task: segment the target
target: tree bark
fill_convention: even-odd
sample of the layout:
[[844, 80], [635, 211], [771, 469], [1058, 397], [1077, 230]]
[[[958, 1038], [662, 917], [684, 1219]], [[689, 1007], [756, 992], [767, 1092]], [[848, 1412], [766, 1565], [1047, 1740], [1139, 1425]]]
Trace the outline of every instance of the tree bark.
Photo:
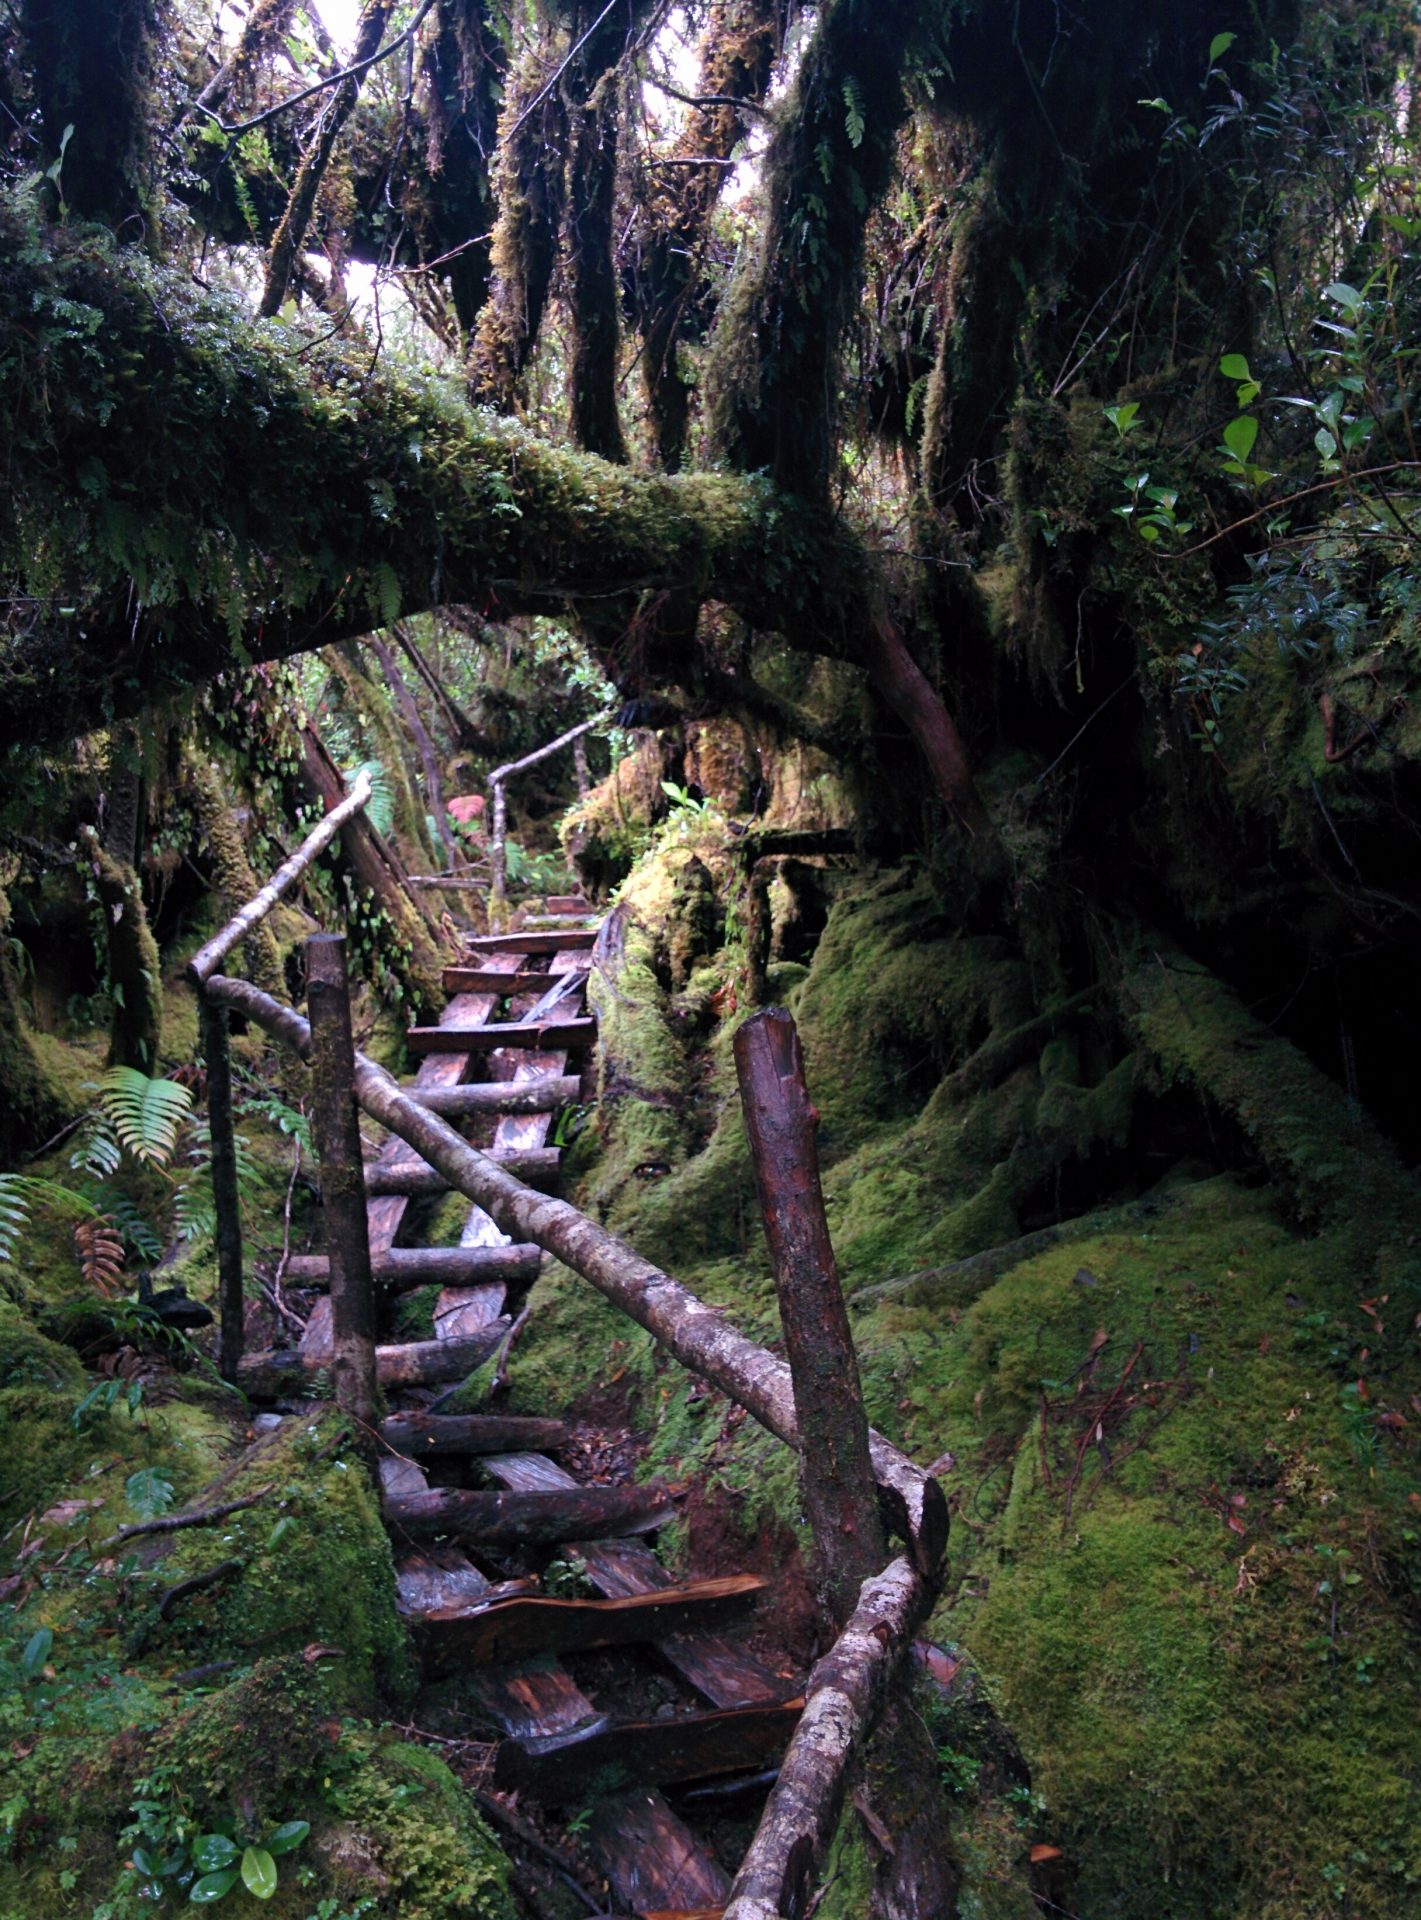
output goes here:
[[[380, 1388], [441, 1385], [462, 1381], [495, 1350], [506, 1331], [506, 1322], [496, 1321], [476, 1337], [381, 1346], [374, 1349], [376, 1381]], [[331, 1368], [329, 1358], [291, 1348], [255, 1352], [244, 1356], [238, 1372], [238, 1385], [252, 1397], [278, 1399], [302, 1393]]]
[[619, 1537], [654, 1530], [676, 1517], [665, 1487], [655, 1482], [643, 1487], [579, 1487], [556, 1492], [468, 1492], [446, 1489], [386, 1498], [385, 1515], [389, 1527], [415, 1540], [450, 1537], [481, 1546], [550, 1546], [563, 1541]]
[[437, 835], [444, 851], [446, 868], [453, 869], [458, 862], [458, 849], [449, 822], [444, 799], [442, 780], [433, 743], [420, 715], [416, 701], [388, 645], [377, 636], [372, 636], [369, 644], [378, 661], [418, 753], [425, 780], [425, 791]]
[[[405, 1292], [432, 1283], [450, 1286], [471, 1286], [493, 1281], [528, 1285], [537, 1278], [541, 1265], [541, 1252], [535, 1247], [437, 1247], [429, 1248], [388, 1248], [372, 1257], [372, 1275], [381, 1290], [387, 1293]], [[328, 1255], [300, 1255], [289, 1258], [284, 1276], [290, 1285], [319, 1287], [329, 1284], [330, 1266]]]
[[235, 1385], [244, 1347], [244, 1289], [242, 1235], [233, 1122], [228, 1013], [224, 1005], [200, 995], [201, 1038], [205, 1064], [219, 1284], [219, 1370], [223, 1379]]
[[328, 1250], [334, 1356], [331, 1367], [338, 1404], [366, 1429], [378, 1418], [379, 1403], [374, 1352], [375, 1313], [360, 1137], [354, 1089], [354, 1060], [344, 935], [314, 935], [306, 944], [313, 1090], [313, 1131], [320, 1160], [323, 1213]]
[[868, 1427], [855, 1352], [824, 1209], [814, 1137], [819, 1115], [810, 1103], [797, 1029], [789, 1013], [771, 1008], [747, 1020], [734, 1035], [734, 1055], [765, 1232], [774, 1269], [796, 1407], [801, 1495], [815, 1544], [822, 1604], [834, 1623], [848, 1618], [864, 1580], [882, 1568], [886, 1553], [868, 1447]]
[[416, 1412], [394, 1415], [381, 1423], [381, 1439], [393, 1452], [421, 1459], [432, 1456], [497, 1454], [512, 1451], [550, 1451], [569, 1444], [575, 1430], [562, 1420], [534, 1417], [492, 1415], [438, 1415]]

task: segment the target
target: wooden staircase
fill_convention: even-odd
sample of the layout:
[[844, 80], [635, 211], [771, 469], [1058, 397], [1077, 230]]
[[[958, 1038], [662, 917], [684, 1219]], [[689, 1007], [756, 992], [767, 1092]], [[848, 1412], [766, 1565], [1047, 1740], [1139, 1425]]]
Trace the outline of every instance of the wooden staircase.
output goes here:
[[[571, 1814], [621, 1912], [657, 1918], [718, 1915], [730, 1891], [730, 1874], [660, 1791], [664, 1786], [773, 1768], [793, 1731], [803, 1701], [725, 1629], [751, 1609], [765, 1582], [749, 1576], [677, 1583], [641, 1538], [674, 1514], [664, 1487], [583, 1486], [551, 1456], [575, 1436], [561, 1419], [440, 1414], [429, 1390], [461, 1381], [502, 1345], [504, 1368], [519, 1322], [512, 1313], [542, 1266], [538, 1248], [513, 1245], [481, 1208], [472, 1205], [457, 1249], [398, 1246], [414, 1194], [442, 1188], [437, 1173], [394, 1137], [367, 1166], [369, 1239], [376, 1278], [389, 1295], [438, 1280], [433, 1341], [377, 1348], [378, 1375], [391, 1403], [380, 1469], [388, 1524], [395, 1544], [398, 1596], [430, 1682], [456, 1677], [480, 1724], [500, 1734], [492, 1791]], [[555, 1176], [559, 1151], [547, 1144], [557, 1110], [576, 1095], [570, 1061], [596, 1043], [584, 993], [595, 934], [585, 901], [563, 899], [531, 929], [467, 941], [468, 962], [445, 970], [450, 999], [437, 1026], [412, 1028], [408, 1041], [421, 1062], [409, 1093], [446, 1117], [498, 1115], [487, 1151], [539, 1185]], [[611, 1647], [674, 1676], [682, 1700], [648, 1719], [601, 1711], [574, 1671], [583, 1656]], [[278, 1356], [272, 1392], [316, 1372], [332, 1358], [329, 1300], [320, 1298], [297, 1353]], [[551, 1552], [578, 1557], [596, 1599], [559, 1599], [544, 1592], [537, 1571]], [[292, 1279], [321, 1284], [322, 1256], [292, 1262]]]

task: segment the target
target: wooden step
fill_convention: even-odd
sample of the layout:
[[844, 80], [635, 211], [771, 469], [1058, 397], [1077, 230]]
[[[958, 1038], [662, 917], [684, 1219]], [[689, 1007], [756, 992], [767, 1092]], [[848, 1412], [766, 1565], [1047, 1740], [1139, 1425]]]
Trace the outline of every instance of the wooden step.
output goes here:
[[[377, 1377], [381, 1387], [444, 1384], [460, 1381], [483, 1361], [499, 1344], [511, 1323], [505, 1318], [496, 1322], [477, 1338], [383, 1346], [375, 1348]], [[239, 1364], [237, 1386], [253, 1397], [267, 1399], [302, 1393], [314, 1378], [331, 1364], [329, 1353], [279, 1349], [249, 1353]]]
[[544, 1021], [512, 1021], [475, 1027], [450, 1025], [409, 1028], [405, 1036], [407, 1048], [415, 1055], [451, 1053], [469, 1054], [507, 1047], [534, 1048], [547, 1050], [589, 1047], [595, 1045], [598, 1025], [593, 1017], [557, 1018]]
[[466, 936], [463, 943], [466, 950], [481, 953], [504, 952], [513, 954], [550, 953], [592, 947], [597, 929], [587, 928], [566, 928], [524, 932], [514, 931], [498, 935]]
[[548, 985], [547, 972], [520, 971], [513, 973], [504, 973], [490, 967], [450, 965], [443, 969], [442, 980], [445, 991], [450, 993], [471, 992], [494, 992], [505, 998], [529, 991], [536, 991]]
[[[448, 1178], [424, 1162], [405, 1160], [396, 1163], [373, 1162], [367, 1165], [365, 1177], [366, 1194], [370, 1197], [397, 1195], [410, 1196], [441, 1193], [450, 1190]], [[490, 1150], [487, 1156], [530, 1185], [547, 1183], [556, 1175], [562, 1157], [558, 1148], [538, 1148], [530, 1150]]]
[[749, 1610], [767, 1582], [746, 1574], [691, 1583], [617, 1600], [562, 1599], [528, 1595], [469, 1609], [431, 1611], [418, 1625], [427, 1673], [444, 1674], [468, 1665], [536, 1659], [545, 1655], [654, 1640], [669, 1632], [716, 1626]]
[[[747, 1704], [770, 1704], [783, 1700], [789, 1690], [786, 1682], [736, 1642], [720, 1634], [700, 1631], [693, 1633], [669, 1633], [654, 1642], [662, 1659], [714, 1707], [726, 1708]], [[635, 1539], [581, 1540], [566, 1543], [584, 1561], [588, 1579], [605, 1598], [617, 1598], [660, 1591], [675, 1584], [650, 1549]], [[505, 1486], [526, 1491], [576, 1485], [563, 1468], [539, 1454], [517, 1454], [491, 1457], [483, 1463], [486, 1472]]]
[[[401, 1292], [432, 1283], [469, 1286], [497, 1279], [511, 1285], [531, 1285], [541, 1271], [542, 1251], [535, 1246], [522, 1244], [501, 1248], [391, 1248], [372, 1256], [373, 1278], [390, 1292]], [[304, 1287], [326, 1286], [329, 1278], [329, 1263], [326, 1255], [300, 1255], [289, 1258], [284, 1276], [288, 1284]]]
[[460, 1117], [471, 1114], [534, 1115], [550, 1112], [582, 1101], [582, 1083], [578, 1076], [553, 1074], [537, 1080], [526, 1082], [489, 1081], [448, 1088], [428, 1088], [416, 1082], [403, 1088], [411, 1101], [445, 1117]]
[[760, 1768], [783, 1753], [801, 1714], [804, 1700], [798, 1698], [775, 1705], [716, 1710], [662, 1719], [619, 1723], [567, 1733], [507, 1739], [500, 1744], [495, 1761], [494, 1784], [497, 1790], [514, 1791], [550, 1806], [563, 1806], [585, 1797], [592, 1781], [603, 1791], [620, 1791], [637, 1786], [660, 1786]]
[[384, 1514], [389, 1525], [415, 1541], [449, 1536], [475, 1546], [545, 1546], [575, 1537], [599, 1538], [652, 1531], [674, 1519], [674, 1509], [664, 1485], [655, 1482], [639, 1487], [574, 1487], [554, 1492], [520, 1493], [437, 1489], [425, 1494], [388, 1500]]
[[544, 902], [544, 910], [550, 914], [576, 913], [589, 914], [597, 910], [594, 903], [579, 893], [567, 895], [546, 896]]
[[396, 1453], [418, 1459], [443, 1455], [475, 1456], [501, 1452], [513, 1447], [557, 1448], [568, 1444], [574, 1436], [574, 1429], [562, 1421], [550, 1418], [478, 1414], [463, 1416], [411, 1412], [394, 1415], [383, 1422], [380, 1430], [382, 1441]]

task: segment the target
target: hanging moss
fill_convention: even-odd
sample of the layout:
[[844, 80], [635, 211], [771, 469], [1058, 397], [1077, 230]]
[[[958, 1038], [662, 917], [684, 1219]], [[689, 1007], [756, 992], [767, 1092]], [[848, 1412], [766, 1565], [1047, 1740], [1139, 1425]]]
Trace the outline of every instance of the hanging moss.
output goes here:
[[[215, 878], [229, 917], [255, 896], [261, 884], [252, 870], [238, 825], [209, 762], [194, 752], [187, 761], [196, 815], [212, 858]], [[285, 981], [277, 945], [269, 924], [263, 922], [244, 944], [244, 954], [253, 984], [279, 999], [285, 997]]]

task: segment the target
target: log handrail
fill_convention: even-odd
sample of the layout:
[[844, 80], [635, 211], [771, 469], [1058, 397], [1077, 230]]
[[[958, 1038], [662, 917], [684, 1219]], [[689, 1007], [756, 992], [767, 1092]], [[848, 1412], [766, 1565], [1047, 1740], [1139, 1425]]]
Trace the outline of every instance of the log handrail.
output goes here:
[[229, 920], [223, 928], [194, 955], [187, 968], [188, 978], [199, 988], [205, 985], [226, 957], [278, 904], [282, 896], [336, 836], [344, 823], [368, 803], [373, 790], [369, 773], [362, 770], [346, 798], [330, 811], [290, 857], [275, 871], [268, 883]]
[[[573, 1269], [645, 1329], [683, 1365], [720, 1389], [793, 1449], [799, 1446], [790, 1367], [727, 1323], [722, 1314], [565, 1201], [536, 1192], [471, 1145], [435, 1114], [404, 1093], [384, 1069], [357, 1053], [354, 1093], [369, 1117], [408, 1143], [518, 1242], [532, 1242]], [[931, 1582], [938, 1575], [946, 1546], [949, 1511], [939, 1483], [883, 1436], [870, 1431], [870, 1455], [876, 1481], [890, 1511], [891, 1525], [908, 1543], [913, 1566]], [[207, 982], [208, 995], [309, 1058], [310, 1024], [297, 1012], [244, 981], [214, 974]]]

